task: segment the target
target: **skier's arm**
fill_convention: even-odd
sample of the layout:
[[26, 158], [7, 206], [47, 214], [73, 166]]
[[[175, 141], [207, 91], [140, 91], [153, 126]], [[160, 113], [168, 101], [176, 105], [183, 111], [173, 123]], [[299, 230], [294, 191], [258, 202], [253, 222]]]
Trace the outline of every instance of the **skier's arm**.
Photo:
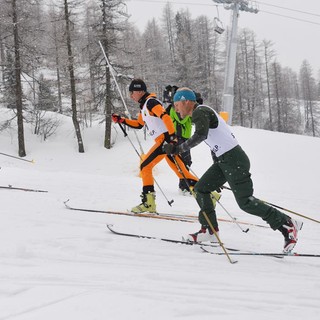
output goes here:
[[141, 113], [140, 112], [137, 119], [132, 119], [124, 118], [124, 124], [125, 124], [130, 127], [136, 129], [141, 129], [144, 125], [144, 121], [143, 121]]
[[203, 111], [199, 110], [198, 112], [197, 108], [193, 113], [192, 116], [192, 120], [195, 125], [195, 131], [194, 133], [188, 140], [181, 144], [177, 146], [176, 145], [175, 154], [179, 153], [182, 153], [191, 149], [199, 144], [207, 138], [209, 129], [209, 119]]
[[167, 129], [168, 133], [170, 136], [174, 134], [175, 132], [175, 130], [173, 122], [170, 116], [166, 111], [162, 105], [156, 100], [154, 99], [150, 99], [147, 106], [148, 110], [157, 117], [161, 118]]

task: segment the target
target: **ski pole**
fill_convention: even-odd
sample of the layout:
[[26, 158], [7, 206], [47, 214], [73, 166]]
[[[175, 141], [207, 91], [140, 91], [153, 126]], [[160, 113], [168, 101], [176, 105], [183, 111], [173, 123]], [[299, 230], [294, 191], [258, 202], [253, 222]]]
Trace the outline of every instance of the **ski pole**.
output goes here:
[[[129, 119], [132, 119], [131, 115], [129, 111], [123, 96], [117, 81], [113, 71], [113, 68], [108, 59], [104, 49], [100, 41], [99, 40], [99, 44], [101, 48], [103, 54], [105, 58], [109, 69], [115, 83], [121, 99], [124, 106], [128, 114]], [[141, 151], [141, 154], [145, 154], [144, 153], [142, 146], [138, 137], [137, 133], [134, 130], [134, 133], [135, 135]]]
[[[296, 212], [285, 208], [272, 203], [268, 202], [264, 200], [260, 199], [264, 203], [279, 209], [296, 215], [315, 222], [318, 223], [320, 223], [320, 221], [309, 217]], [[224, 186], [221, 187], [224, 189], [231, 190], [231, 188]]]
[[[220, 200], [215, 198], [214, 195], [213, 196], [218, 204], [219, 204], [224, 211], [232, 220], [240, 229], [242, 232], [247, 233], [249, 230], [249, 228], [245, 229], [243, 229], [239, 223], [238, 223], [236, 218], [231, 215], [228, 210], [224, 207], [220, 201]], [[189, 166], [188, 168], [192, 174], [194, 174], [198, 179], [198, 176], [194, 173], [195, 172], [191, 170]]]
[[239, 223], [238, 223], [236, 218], [231, 215], [228, 211], [217, 198], [216, 200], [221, 207], [225, 212], [226, 213], [227, 213], [232, 220], [234, 224], [235, 223], [237, 225], [242, 232], [247, 233], [249, 230], [249, 228], [245, 229], [243, 229]]
[[[213, 226], [206, 213], [207, 212], [202, 211], [203, 214], [207, 222], [214, 234], [228, 259], [230, 263], [235, 264], [233, 263], [237, 263], [237, 261], [232, 260], [225, 247], [220, 239], [220, 238]], [[190, 185], [182, 170], [175, 157], [175, 155], [171, 155], [176, 166], [178, 170], [182, 176], [186, 184], [189, 188], [190, 190]], [[195, 199], [195, 195], [193, 192], [192, 194]]]
[[285, 211], [296, 215], [315, 222], [317, 223], [320, 223], [320, 221], [309, 217], [293, 211], [279, 206], [268, 202], [260, 199], [260, 200], [269, 205], [274, 207]]
[[220, 239], [220, 238], [213, 226], [206, 213], [206, 212], [202, 211], [204, 212], [202, 212], [206, 220], [214, 234], [217, 239], [219, 243], [219, 244], [223, 250], [228, 259], [231, 264], [234, 264], [238, 262], [239, 261], [233, 260], [232, 260], [230, 256], [225, 247]]
[[5, 156], [13, 158], [19, 160], [28, 162], [33, 163], [34, 163], [34, 160], [22, 159], [18, 157], [14, 156], [4, 153], [0, 152], [0, 154]]
[[[131, 115], [126, 104], [123, 96], [115, 76], [114, 74], [112, 65], [111, 65], [103, 47], [101, 41], [98, 41], [109, 68], [111, 74], [115, 83], [120, 96], [123, 104], [128, 114], [129, 119], [131, 119]], [[137, 150], [129, 137], [120, 123], [119, 124], [119, 125], [124, 134], [129, 140], [134, 149], [138, 155], [141, 161], [143, 160], [141, 156], [144, 152], [141, 144], [137, 134], [134, 130], [135, 135], [140, 148], [141, 152], [141, 154], [137, 151]], [[155, 178], [154, 180], [155, 182], [160, 191], [163, 195], [167, 201], [170, 206], [171, 206], [174, 201], [174, 200], [169, 201]]]
[[[137, 149], [135, 147], [130, 138], [126, 132], [124, 128], [121, 124], [122, 123], [118, 123], [120, 127], [123, 132], [125, 137], [127, 137], [130, 143], [139, 157], [141, 161], [143, 160]], [[170, 207], [171, 205], [172, 207], [172, 203], [174, 202], [173, 198], [172, 200], [169, 200], [155, 178], [154, 177], [154, 181], [160, 191], [166, 200]]]
[[122, 126], [120, 122], [118, 122], [119, 125], [124, 135], [124, 137], [127, 137], [130, 143], [137, 154], [139, 157], [141, 161], [142, 159], [140, 154], [132, 142], [123, 126]]
[[31, 192], [41, 192], [46, 193], [49, 191], [43, 190], [34, 189], [26, 188], [14, 187], [11, 185], [7, 185], [9, 186], [0, 186], [0, 189], [17, 190]]

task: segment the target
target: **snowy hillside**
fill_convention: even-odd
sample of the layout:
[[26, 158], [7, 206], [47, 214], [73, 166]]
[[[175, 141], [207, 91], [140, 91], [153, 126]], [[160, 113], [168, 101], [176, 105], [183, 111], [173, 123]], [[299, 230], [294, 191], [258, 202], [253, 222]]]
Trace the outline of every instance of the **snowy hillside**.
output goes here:
[[[180, 222], [72, 211], [65, 208], [63, 202], [69, 199], [71, 205], [96, 209], [126, 211], [140, 202], [141, 181], [138, 175], [139, 159], [128, 141], [116, 127], [115, 145], [110, 151], [103, 148], [104, 126], [97, 124], [83, 131], [85, 154], [78, 153], [71, 119], [65, 118], [57, 133], [45, 142], [31, 134], [30, 128], [25, 128], [27, 159], [35, 159], [33, 164], [0, 155], [0, 185], [44, 190], [49, 192], [29, 192], [0, 189], [0, 319], [37, 320], [73, 319], [80, 320], [106, 319], [119, 320], [210, 319], [235, 320], [303, 319], [314, 320], [319, 318], [320, 284], [320, 258], [243, 256], [234, 257], [239, 263], [230, 265], [226, 257], [203, 253], [199, 247], [167, 243], [162, 241], [120, 237], [109, 232], [106, 228], [107, 223], [122, 231], [176, 239], [199, 228], [199, 223]], [[250, 157], [256, 197], [263, 199], [320, 221], [320, 207], [319, 186], [320, 176], [319, 163], [320, 139], [316, 138], [234, 127], [233, 131]], [[251, 225], [248, 233], [243, 232], [234, 224], [220, 221], [220, 237], [227, 246], [255, 252], [282, 252], [283, 239], [280, 232]], [[178, 181], [164, 160], [156, 167], [155, 174], [157, 181], [168, 198], [175, 200], [171, 208], [157, 188], [157, 204], [159, 212], [197, 214], [198, 208], [194, 198], [181, 196], [178, 191]], [[304, 223], [295, 252], [320, 254], [320, 224], [301, 218]], [[246, 214], [238, 208], [230, 191], [224, 190], [221, 203], [238, 221], [266, 225], [259, 218]], [[192, 169], [200, 176], [211, 163], [210, 153], [204, 143], [192, 150], [193, 162]], [[15, 130], [0, 131], [0, 152], [17, 156], [17, 140]], [[0, 122], [9, 117], [7, 109], [0, 109]], [[229, 219], [228, 215], [218, 206], [218, 218]], [[142, 133], [140, 137], [145, 151], [152, 144], [151, 140], [143, 141]], [[132, 130], [129, 137], [136, 143]]]

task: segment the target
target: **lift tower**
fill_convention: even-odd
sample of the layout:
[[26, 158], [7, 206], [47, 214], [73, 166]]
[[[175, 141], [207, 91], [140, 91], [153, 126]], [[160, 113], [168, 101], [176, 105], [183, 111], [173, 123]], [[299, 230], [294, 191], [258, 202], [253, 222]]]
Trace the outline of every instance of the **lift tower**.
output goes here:
[[222, 110], [228, 113], [228, 124], [232, 125], [232, 120], [234, 97], [234, 89], [235, 67], [236, 63], [237, 43], [237, 33], [238, 23], [239, 11], [244, 11], [252, 13], [258, 13], [258, 9], [248, 4], [252, 1], [240, 0], [212, 0], [217, 3], [223, 4], [224, 8], [228, 10], [232, 10], [231, 26], [231, 30], [228, 36], [227, 50], [227, 54], [225, 67], [225, 71], [224, 90], [223, 99]]

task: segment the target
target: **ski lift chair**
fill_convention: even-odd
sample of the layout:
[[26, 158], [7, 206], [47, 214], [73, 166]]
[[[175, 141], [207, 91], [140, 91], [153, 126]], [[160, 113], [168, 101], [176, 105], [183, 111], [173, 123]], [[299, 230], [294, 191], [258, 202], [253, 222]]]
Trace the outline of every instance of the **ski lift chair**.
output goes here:
[[222, 22], [218, 19], [220, 18], [215, 17], [214, 20], [214, 28], [215, 32], [219, 33], [217, 34], [221, 34], [223, 33], [225, 29], [224, 30]]

